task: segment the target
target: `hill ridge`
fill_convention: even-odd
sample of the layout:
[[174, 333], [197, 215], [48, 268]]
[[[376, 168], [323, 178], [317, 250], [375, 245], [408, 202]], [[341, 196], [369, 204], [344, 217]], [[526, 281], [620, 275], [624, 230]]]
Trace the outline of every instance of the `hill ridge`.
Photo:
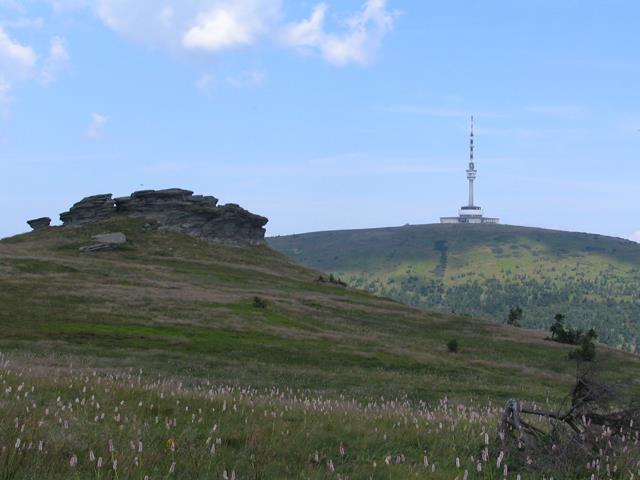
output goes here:
[[564, 312], [575, 325], [586, 328], [595, 327], [604, 342], [634, 351], [638, 348], [640, 329], [640, 244], [625, 239], [590, 233], [508, 225], [468, 225], [424, 224], [375, 228], [314, 232], [267, 238], [270, 245], [299, 263], [337, 275], [351, 285], [419, 307], [462, 313], [502, 321], [511, 307], [519, 305], [525, 309], [525, 325], [547, 330], [555, 313]]

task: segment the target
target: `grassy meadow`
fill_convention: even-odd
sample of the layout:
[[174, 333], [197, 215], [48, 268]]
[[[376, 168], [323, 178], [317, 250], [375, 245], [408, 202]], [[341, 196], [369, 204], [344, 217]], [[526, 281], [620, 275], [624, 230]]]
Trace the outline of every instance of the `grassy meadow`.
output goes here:
[[[77, 229], [55, 228], [0, 240], [0, 408], [0, 478], [213, 479], [329, 478], [354, 479], [453, 478], [550, 478], [541, 465], [510, 462], [495, 436], [500, 411], [506, 399], [515, 398], [556, 409], [575, 380], [575, 364], [566, 358], [572, 348], [548, 341], [545, 334], [462, 316], [429, 312], [320, 279], [321, 273], [298, 265], [267, 247], [234, 247], [208, 244], [182, 235], [157, 231], [142, 222], [119, 216], [106, 222]], [[633, 478], [638, 476], [638, 438], [626, 437], [624, 448], [606, 458], [595, 451], [592, 462], [575, 471], [554, 471], [553, 478]], [[599, 345], [596, 364], [601, 379], [640, 390], [640, 359], [634, 355]], [[123, 231], [130, 241], [118, 251], [84, 254], [78, 251], [96, 233]], [[460, 351], [451, 354], [445, 346], [450, 339], [457, 339]]]
[[443, 400], [431, 403], [384, 397], [363, 402], [341, 397], [331, 398], [312, 392], [278, 388], [258, 389], [215, 385], [209, 382], [186, 387], [182, 382], [159, 377], [153, 382], [140, 370], [129, 369], [108, 373], [68, 367], [52, 369], [27, 367], [2, 356], [0, 370], [3, 391], [0, 396], [4, 416], [0, 426], [0, 477], [4, 479], [253, 479], [434, 479], [635, 478], [640, 472], [637, 437], [628, 436], [614, 455], [593, 451], [584, 465], [569, 465], [549, 471], [532, 460], [515, 463], [504, 453], [496, 431], [501, 405]]

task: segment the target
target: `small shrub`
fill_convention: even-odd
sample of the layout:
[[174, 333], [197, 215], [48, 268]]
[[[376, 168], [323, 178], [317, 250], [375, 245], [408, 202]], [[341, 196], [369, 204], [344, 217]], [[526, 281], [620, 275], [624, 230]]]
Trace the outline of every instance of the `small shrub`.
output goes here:
[[458, 352], [459, 347], [457, 339], [452, 339], [447, 342], [447, 348], [449, 352], [454, 353]]
[[592, 329], [589, 333], [581, 338], [580, 347], [569, 353], [569, 358], [573, 360], [580, 361], [590, 362], [594, 360], [596, 355], [596, 349], [593, 340], [596, 337], [593, 337], [589, 334], [593, 331]]
[[330, 274], [329, 279], [329, 283], [345, 287], [347, 284], [339, 278], [335, 276], [332, 274]]
[[265, 309], [267, 306], [267, 301], [262, 298], [256, 295], [253, 299], [253, 306], [254, 308], [258, 308]]
[[507, 324], [513, 326], [519, 327], [520, 325], [519, 321], [522, 319], [523, 314], [523, 310], [518, 306], [514, 307], [516, 308], [511, 308], [507, 319]]
[[321, 275], [316, 279], [317, 282], [322, 283], [329, 283], [340, 286], [345, 287], [347, 286], [347, 283], [343, 281], [339, 278], [332, 274], [330, 274], [328, 278], [328, 279]]

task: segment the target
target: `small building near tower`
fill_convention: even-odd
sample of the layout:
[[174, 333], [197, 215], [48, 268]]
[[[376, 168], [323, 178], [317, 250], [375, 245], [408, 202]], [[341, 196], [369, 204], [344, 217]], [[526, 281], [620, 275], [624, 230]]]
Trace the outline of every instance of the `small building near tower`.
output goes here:
[[440, 223], [456, 223], [479, 224], [499, 224], [499, 218], [485, 217], [482, 208], [474, 204], [474, 184], [477, 174], [474, 161], [474, 142], [473, 117], [471, 117], [470, 152], [470, 159], [467, 171], [466, 171], [469, 184], [469, 194], [468, 205], [461, 207], [456, 217], [440, 217]]

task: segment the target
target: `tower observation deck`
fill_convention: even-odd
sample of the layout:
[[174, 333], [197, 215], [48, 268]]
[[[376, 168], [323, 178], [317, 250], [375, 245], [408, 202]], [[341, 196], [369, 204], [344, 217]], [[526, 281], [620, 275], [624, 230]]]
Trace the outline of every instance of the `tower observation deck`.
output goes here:
[[470, 148], [470, 157], [468, 167], [466, 171], [469, 187], [468, 204], [460, 208], [459, 213], [457, 217], [440, 217], [440, 223], [462, 223], [485, 224], [498, 224], [500, 219], [496, 218], [485, 217], [482, 208], [474, 204], [474, 184], [477, 174], [474, 158], [475, 153], [474, 134], [474, 124], [473, 117], [471, 117]]

